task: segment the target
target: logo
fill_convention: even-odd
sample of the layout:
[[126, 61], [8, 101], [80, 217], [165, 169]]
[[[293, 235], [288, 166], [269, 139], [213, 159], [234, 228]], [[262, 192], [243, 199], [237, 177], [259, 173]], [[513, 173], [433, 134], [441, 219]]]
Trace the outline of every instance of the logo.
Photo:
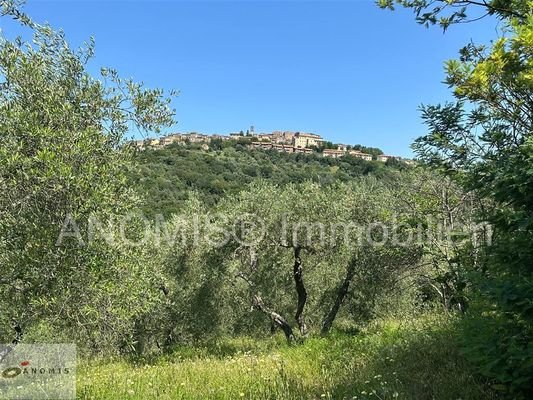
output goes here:
[[20, 366], [12, 367], [5, 369], [1, 372], [1, 377], [8, 379], [14, 378], [20, 375], [29, 374], [38, 374], [42, 375], [49, 374], [66, 374], [70, 373], [69, 368], [53, 367], [54, 368], [46, 367], [29, 367], [31, 363], [28, 360], [20, 362]]
[[76, 365], [76, 350], [74, 345], [52, 344], [43, 345], [29, 344], [19, 344], [8, 351], [0, 361], [0, 398], [13, 400], [32, 399], [38, 400], [43, 399], [76, 399], [76, 381], [75, 377]]
[[[12, 367], [4, 370], [1, 374], [3, 378], [14, 378], [22, 373], [22, 369], [18, 367]], [[28, 361], [22, 361], [20, 364], [21, 367], [25, 367], [29, 365], [31, 363]]]

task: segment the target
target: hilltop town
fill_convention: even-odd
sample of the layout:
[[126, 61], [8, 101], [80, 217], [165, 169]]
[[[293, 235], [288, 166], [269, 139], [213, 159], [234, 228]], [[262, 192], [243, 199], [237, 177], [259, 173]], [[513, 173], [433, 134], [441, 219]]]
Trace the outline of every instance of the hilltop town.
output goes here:
[[[250, 149], [274, 150], [279, 152], [292, 153], [302, 153], [306, 154], [317, 153], [325, 157], [339, 158], [345, 156], [350, 156], [360, 158], [367, 161], [376, 160], [382, 162], [386, 162], [390, 159], [395, 159], [411, 165], [415, 164], [415, 161], [397, 156], [381, 154], [372, 154], [354, 148], [354, 146], [346, 144], [336, 144], [331, 146], [331, 142], [328, 142], [319, 135], [312, 133], [285, 131], [275, 131], [271, 133], [262, 133], [256, 134], [252, 127], [247, 132], [231, 133], [229, 135], [211, 134], [211, 135], [193, 132], [189, 133], [174, 133], [156, 139], [152, 138], [132, 141], [131, 144], [141, 150], [148, 148], [159, 149], [174, 143], [186, 144], [187, 143], [200, 143], [204, 145], [207, 150], [208, 144], [215, 140], [225, 141], [246, 139], [246, 143]], [[326, 148], [325, 143], [334, 148]]]

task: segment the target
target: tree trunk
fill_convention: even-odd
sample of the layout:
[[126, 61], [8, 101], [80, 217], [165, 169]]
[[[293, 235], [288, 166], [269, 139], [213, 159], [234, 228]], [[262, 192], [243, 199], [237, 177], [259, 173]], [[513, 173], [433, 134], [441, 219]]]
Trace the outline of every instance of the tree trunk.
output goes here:
[[297, 308], [295, 316], [301, 335], [304, 336], [307, 332], [307, 328], [304, 320], [303, 311], [306, 303], [307, 297], [307, 292], [304, 285], [303, 278], [303, 270], [302, 263], [300, 255], [301, 249], [300, 247], [294, 247], [294, 260], [293, 273], [295, 284], [296, 290], [298, 295], [298, 299]]
[[352, 280], [355, 274], [357, 261], [356, 259], [351, 259], [347, 269], [346, 275], [343, 281], [337, 290], [336, 298], [330, 310], [325, 317], [323, 321], [321, 332], [322, 336], [328, 334], [339, 310], [348, 292], [349, 287]]
[[291, 343], [295, 338], [291, 327], [288, 323], [282, 316], [266, 307], [263, 301], [259, 295], [253, 295], [253, 307], [258, 310], [266, 314], [270, 317], [272, 324], [280, 328], [284, 333], [288, 342]]
[[252, 308], [260, 311], [268, 315], [271, 321], [271, 331], [273, 331], [273, 327], [279, 327], [284, 333], [288, 342], [290, 343], [294, 341], [295, 337], [291, 327], [285, 318], [284, 318], [279, 314], [269, 309], [264, 303], [260, 295], [256, 293], [255, 286], [251, 280], [243, 273], [239, 272], [236, 276], [242, 279], [247, 282], [252, 292]]

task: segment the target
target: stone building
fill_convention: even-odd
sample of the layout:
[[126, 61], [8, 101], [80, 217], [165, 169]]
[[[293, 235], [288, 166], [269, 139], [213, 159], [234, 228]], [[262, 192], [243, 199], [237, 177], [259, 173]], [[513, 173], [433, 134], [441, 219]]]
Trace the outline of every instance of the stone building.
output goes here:
[[313, 146], [317, 146], [323, 141], [320, 135], [313, 134], [307, 133], [302, 133], [298, 132], [294, 134], [293, 141], [293, 146], [296, 148], [308, 148]]

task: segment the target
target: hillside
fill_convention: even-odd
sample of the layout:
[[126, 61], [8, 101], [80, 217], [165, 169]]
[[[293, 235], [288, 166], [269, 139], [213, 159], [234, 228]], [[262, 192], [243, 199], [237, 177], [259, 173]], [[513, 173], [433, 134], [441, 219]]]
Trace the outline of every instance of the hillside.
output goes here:
[[309, 154], [292, 154], [282, 153], [272, 150], [251, 150], [246, 146], [236, 141], [221, 148], [212, 144], [208, 150], [203, 150], [199, 144], [171, 145], [155, 150], [149, 149], [137, 152], [135, 157], [136, 167], [129, 174], [132, 183], [142, 195], [144, 199], [142, 210], [148, 216], [159, 213], [166, 215], [179, 211], [181, 203], [188, 197], [188, 193], [192, 190], [199, 192], [207, 205], [213, 205], [224, 195], [237, 193], [254, 181], [265, 180], [281, 185], [311, 181], [326, 185], [336, 182], [346, 182], [355, 177], [365, 175], [374, 175], [380, 177], [388, 177], [394, 170], [408, 167], [403, 163], [392, 159], [385, 163], [374, 161], [366, 161], [356, 157], [346, 156], [339, 159], [323, 157], [317, 153]]

